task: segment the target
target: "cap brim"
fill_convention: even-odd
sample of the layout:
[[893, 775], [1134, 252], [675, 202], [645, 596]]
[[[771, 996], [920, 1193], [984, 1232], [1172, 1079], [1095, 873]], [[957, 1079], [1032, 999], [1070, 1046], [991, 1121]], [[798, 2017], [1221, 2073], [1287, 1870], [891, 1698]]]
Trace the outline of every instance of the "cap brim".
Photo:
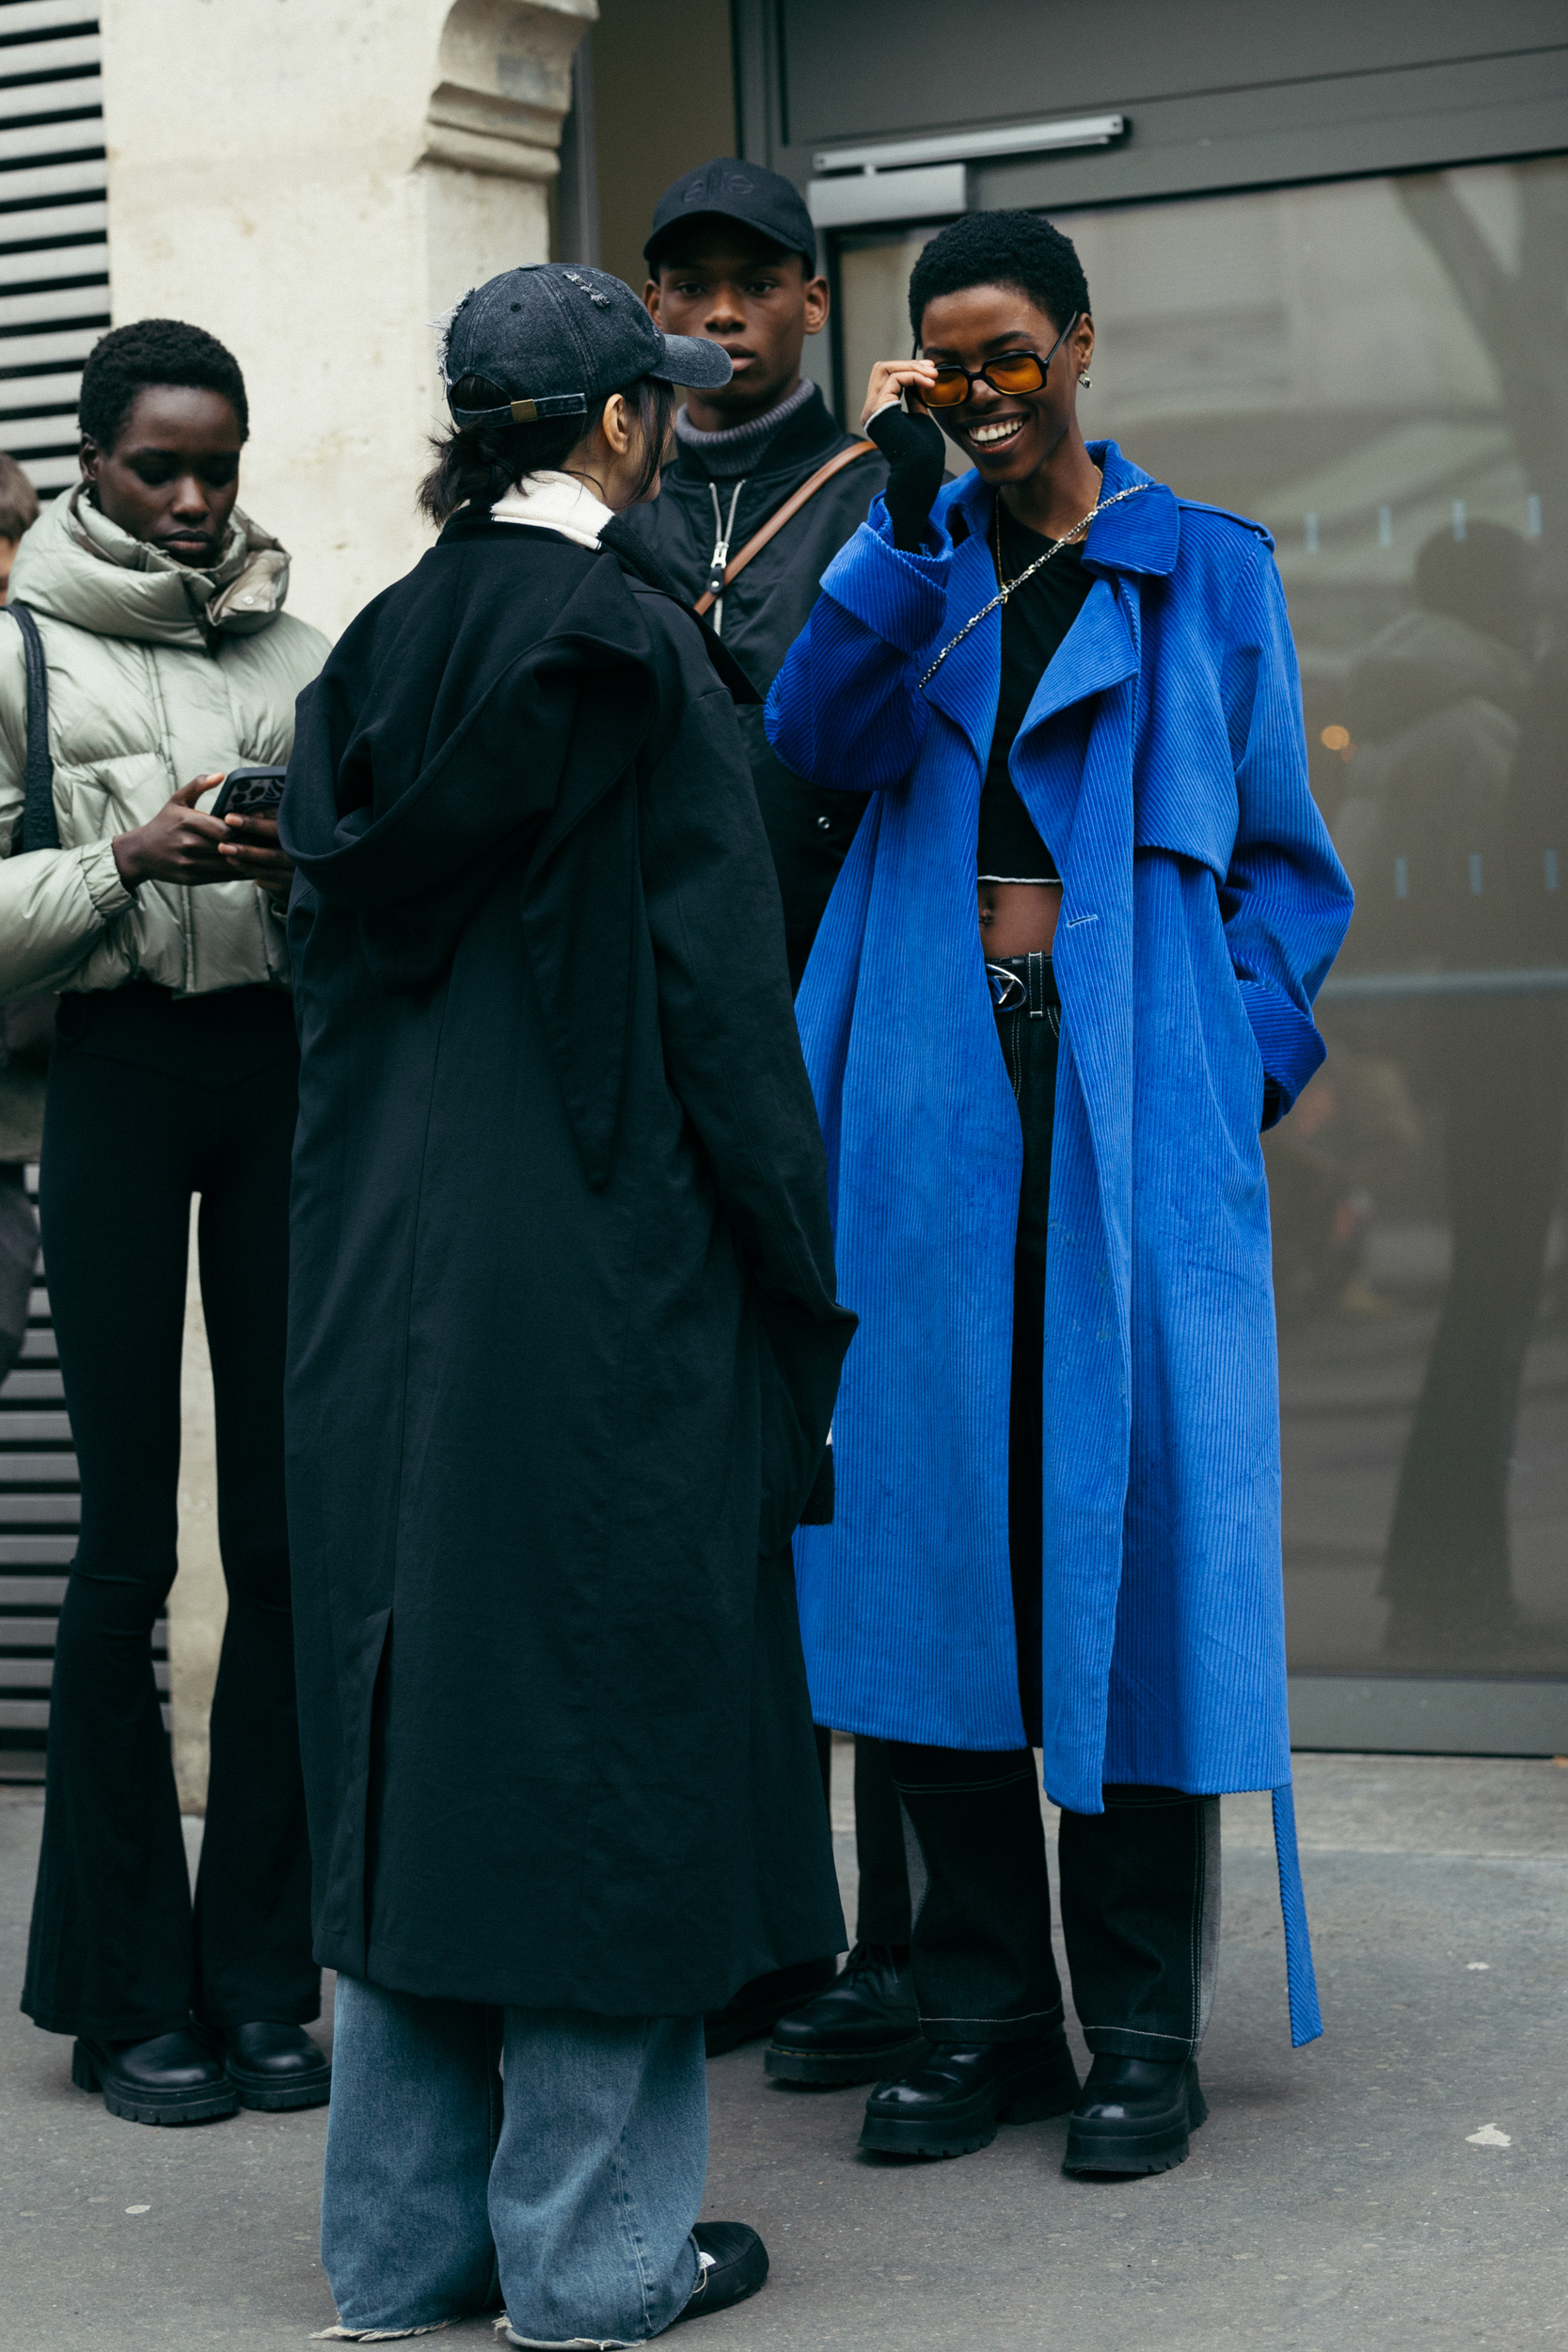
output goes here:
[[731, 380], [734, 368], [727, 353], [718, 343], [705, 339], [663, 335], [664, 364], [649, 369], [647, 373], [677, 385], [699, 389], [720, 389]]

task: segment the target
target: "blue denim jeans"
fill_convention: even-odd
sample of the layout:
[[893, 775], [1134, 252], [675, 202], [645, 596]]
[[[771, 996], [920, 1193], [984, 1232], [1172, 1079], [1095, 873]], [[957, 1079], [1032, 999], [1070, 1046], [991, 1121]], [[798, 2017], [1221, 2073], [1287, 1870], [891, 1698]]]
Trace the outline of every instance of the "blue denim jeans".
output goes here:
[[667, 2328], [686, 2306], [699, 2273], [692, 2231], [703, 2195], [708, 2145], [703, 2020], [609, 2017], [420, 1998], [339, 1977], [323, 2210], [322, 2259], [341, 2315], [336, 2336], [358, 2339], [416, 2333], [505, 2304], [512, 2344], [614, 2346], [641, 2344]]

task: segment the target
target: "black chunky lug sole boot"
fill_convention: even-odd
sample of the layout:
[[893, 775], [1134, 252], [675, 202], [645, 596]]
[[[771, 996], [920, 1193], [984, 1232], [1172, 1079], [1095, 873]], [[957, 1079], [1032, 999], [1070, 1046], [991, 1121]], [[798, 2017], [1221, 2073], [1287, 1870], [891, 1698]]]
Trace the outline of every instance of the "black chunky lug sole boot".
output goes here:
[[184, 2125], [230, 2117], [239, 2109], [240, 2096], [224, 2073], [222, 2061], [203, 2037], [185, 2029], [125, 2046], [78, 2039], [73, 2045], [71, 2081], [80, 2090], [102, 2092], [106, 2111], [119, 2118], [147, 2125]]
[[1083, 2094], [1070, 2118], [1063, 2169], [1069, 2173], [1133, 2175], [1159, 2172], [1187, 2160], [1190, 2134], [1207, 2120], [1208, 2109], [1199, 2086], [1196, 2060], [1166, 2063], [1132, 2058], [1095, 2057]]
[[990, 2145], [1002, 2123], [1022, 2124], [1067, 2112], [1079, 2098], [1079, 2077], [1065, 2038], [1060, 2032], [1045, 2040], [973, 2045], [931, 2043], [926, 2062], [906, 2079], [880, 2084], [867, 2104], [859, 2147], [877, 2153], [935, 2158], [963, 2155]]
[[300, 2026], [262, 2022], [223, 2029], [222, 2038], [228, 2076], [246, 2109], [276, 2112], [308, 2108], [328, 2103], [332, 2074], [329, 2060]]
[[765, 2073], [772, 2080], [830, 2089], [886, 2080], [900, 2069], [915, 2065], [924, 2050], [907, 1954], [903, 1947], [857, 1944], [839, 1977], [816, 1999], [779, 2018], [765, 2055]]

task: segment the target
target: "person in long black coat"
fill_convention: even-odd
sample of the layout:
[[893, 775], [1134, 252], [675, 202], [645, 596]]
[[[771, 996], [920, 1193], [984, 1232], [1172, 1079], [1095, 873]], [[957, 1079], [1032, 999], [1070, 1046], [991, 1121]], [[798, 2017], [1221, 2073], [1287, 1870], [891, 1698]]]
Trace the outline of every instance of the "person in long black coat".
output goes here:
[[[713, 349], [662, 337], [619, 280], [551, 266], [511, 272], [466, 299], [451, 323], [446, 363], [456, 432], [430, 491], [437, 509], [468, 493], [435, 549], [355, 621], [304, 705], [280, 828], [301, 874], [290, 917], [303, 1055], [293, 1220], [288, 1425], [300, 1693], [319, 1959], [341, 1971], [323, 2251], [346, 2332], [410, 2329], [488, 2306], [499, 2272], [515, 2342], [636, 2341], [759, 2284], [767, 2255], [738, 2224], [694, 2232], [706, 2153], [701, 2018], [748, 1979], [830, 1948], [843, 1933], [802, 1665], [787, 1540], [819, 1472], [851, 1317], [836, 1306], [822, 1144], [796, 1039], [778, 894], [719, 647], [616, 538], [610, 512], [657, 482], [674, 371], [713, 362]], [[510, 423], [511, 405], [582, 392], [566, 423]]]

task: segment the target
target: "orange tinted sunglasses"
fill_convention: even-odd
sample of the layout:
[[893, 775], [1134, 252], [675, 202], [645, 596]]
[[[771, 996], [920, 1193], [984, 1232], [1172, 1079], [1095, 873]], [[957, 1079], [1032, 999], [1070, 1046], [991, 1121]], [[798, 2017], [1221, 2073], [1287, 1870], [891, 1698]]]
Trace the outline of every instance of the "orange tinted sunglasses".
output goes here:
[[[972, 385], [984, 379], [995, 392], [1006, 396], [1020, 396], [1044, 388], [1051, 360], [1075, 327], [1081, 314], [1075, 313], [1043, 359], [1032, 351], [1004, 354], [985, 364], [978, 372], [969, 372], [956, 365], [939, 365], [934, 385], [911, 388], [928, 408], [954, 408], [968, 402]], [[917, 340], [912, 356], [920, 357], [920, 346]]]

